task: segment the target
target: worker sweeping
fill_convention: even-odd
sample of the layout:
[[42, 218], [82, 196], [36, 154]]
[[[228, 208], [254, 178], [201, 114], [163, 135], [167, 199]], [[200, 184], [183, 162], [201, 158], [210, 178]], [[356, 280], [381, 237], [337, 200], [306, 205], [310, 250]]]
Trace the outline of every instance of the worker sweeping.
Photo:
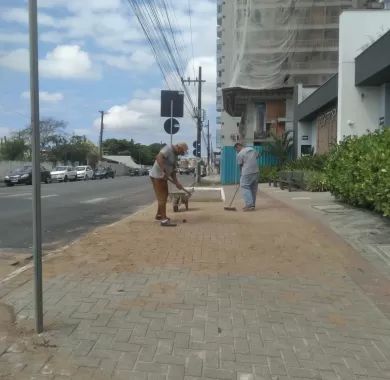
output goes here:
[[175, 145], [167, 145], [163, 147], [156, 157], [154, 164], [150, 172], [150, 176], [158, 204], [157, 214], [156, 212], [155, 220], [160, 221], [160, 225], [166, 227], [174, 227], [177, 225], [170, 221], [166, 214], [166, 207], [168, 196], [168, 180], [174, 183], [178, 189], [182, 190], [184, 189], [182, 185], [178, 180], [176, 176], [176, 167], [177, 157], [180, 155], [185, 155], [188, 150], [188, 147], [186, 143], [179, 143]]
[[241, 193], [245, 204], [243, 211], [251, 211], [255, 210], [257, 193], [258, 189], [258, 185], [259, 167], [257, 161], [259, 155], [254, 148], [250, 147], [245, 147], [240, 143], [236, 143], [234, 147], [237, 153], [237, 162], [240, 167], [241, 171], [240, 184]]

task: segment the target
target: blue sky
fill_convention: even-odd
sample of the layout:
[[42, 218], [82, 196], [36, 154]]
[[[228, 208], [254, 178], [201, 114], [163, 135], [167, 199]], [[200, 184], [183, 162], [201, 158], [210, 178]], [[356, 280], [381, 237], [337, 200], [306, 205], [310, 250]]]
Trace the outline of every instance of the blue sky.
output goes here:
[[[41, 117], [51, 117], [68, 122], [67, 133], [85, 134], [94, 142], [98, 141], [99, 109], [109, 112], [105, 117], [105, 137], [134, 138], [137, 142], [148, 143], [159, 141], [167, 142], [170, 138], [162, 129], [164, 119], [159, 118], [160, 100], [160, 90], [167, 88], [140, 27], [126, 0], [38, 0], [39, 14], [39, 45]], [[27, 125], [29, 121], [28, 26], [28, 4], [26, 0], [1, 0], [0, 12], [0, 136], [9, 135]], [[192, 8], [191, 16], [194, 53], [192, 56], [188, 0], [169, 0], [175, 7], [175, 14], [171, 16], [173, 23], [180, 32], [180, 50], [187, 65], [185, 76], [193, 76], [194, 70], [201, 64], [206, 82], [203, 93], [204, 107], [210, 120], [212, 133], [215, 137], [215, 87], [216, 7], [215, 0], [191, 0]], [[182, 128], [173, 140], [192, 143], [196, 134], [195, 123], [188, 116], [180, 120]], [[196, 102], [196, 88], [192, 86], [191, 91]]]

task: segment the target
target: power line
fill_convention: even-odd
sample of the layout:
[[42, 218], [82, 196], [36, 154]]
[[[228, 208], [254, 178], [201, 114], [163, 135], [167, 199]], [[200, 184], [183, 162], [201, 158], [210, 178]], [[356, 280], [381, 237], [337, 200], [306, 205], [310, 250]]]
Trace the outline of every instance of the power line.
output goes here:
[[169, 89], [176, 89], [180, 88], [184, 90], [185, 94], [185, 104], [187, 112], [193, 117], [194, 103], [191, 94], [187, 88], [180, 82], [185, 70], [185, 65], [183, 57], [179, 50], [175, 37], [175, 28], [171, 20], [169, 13], [168, 6], [165, 0], [131, 0], [127, 0], [134, 13], [152, 49], [156, 61]]
[[192, 13], [191, 9], [190, 0], [188, 0], [188, 9], [190, 25], [190, 32], [191, 44], [192, 62], [194, 78], [196, 75], [195, 71], [194, 56], [194, 51], [193, 40], [192, 23], [192, 18], [191, 13]]

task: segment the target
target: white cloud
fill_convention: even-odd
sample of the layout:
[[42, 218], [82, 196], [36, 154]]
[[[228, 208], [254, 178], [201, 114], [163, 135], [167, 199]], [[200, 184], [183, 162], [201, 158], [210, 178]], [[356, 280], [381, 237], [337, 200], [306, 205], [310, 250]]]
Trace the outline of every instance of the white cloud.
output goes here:
[[24, 33], [18, 33], [20, 32], [14, 33], [4, 32], [0, 32], [0, 43], [3, 44], [24, 44], [28, 43], [28, 34]]
[[[77, 45], [59, 45], [53, 50], [47, 53], [44, 59], [39, 59], [39, 70], [41, 75], [45, 77], [64, 79], [95, 79], [99, 78], [100, 74], [97, 69], [93, 65], [88, 53], [84, 51]], [[0, 65], [16, 71], [29, 72], [29, 53], [27, 49], [18, 49], [4, 54], [0, 55]]]
[[85, 128], [77, 128], [73, 130], [73, 133], [78, 136], [82, 136], [87, 135], [85, 136], [91, 135], [93, 131], [90, 130]]
[[144, 49], [138, 49], [130, 55], [101, 54], [97, 55], [96, 58], [109, 66], [117, 68], [122, 70], [135, 71], [142, 71], [149, 70], [154, 64], [154, 59], [153, 55]]
[[[148, 143], [159, 141], [169, 142], [170, 136], [163, 130], [163, 125], [166, 118], [160, 118], [160, 89], [154, 88], [147, 90], [141, 90], [135, 91], [133, 99], [126, 104], [116, 105], [108, 109], [104, 117], [104, 126], [105, 136], [110, 136], [132, 138], [139, 142]], [[191, 145], [196, 133], [194, 121], [188, 117], [179, 119], [180, 127], [180, 132], [174, 136], [174, 141], [185, 141]], [[95, 118], [93, 125], [95, 130], [100, 129], [100, 118]]]
[[43, 60], [40, 60], [40, 70], [44, 76], [64, 79], [69, 78], [75, 79], [80, 78], [89, 79], [98, 77], [98, 74], [93, 67], [89, 54], [81, 49], [79, 45], [58, 45], [53, 51], [49, 52]]
[[7, 9], [4, 9], [2, 12], [1, 18], [6, 21], [9, 22], [13, 22], [17, 23], [28, 24], [28, 13], [27, 9], [23, 8], [11, 8]]
[[[45, 91], [40, 91], [39, 94], [40, 101], [44, 103], [57, 103], [63, 100], [64, 98], [63, 94], [59, 92], [50, 93]], [[22, 99], [30, 99], [30, 91], [26, 91], [21, 94]]]
[[11, 129], [7, 127], [1, 127], [0, 125], [0, 138], [2, 138], [10, 135], [11, 133]]
[[[160, 103], [158, 99], [154, 98], [134, 98], [129, 103], [122, 105], [115, 105], [109, 109], [104, 117], [104, 121], [105, 129], [114, 131], [118, 130], [128, 132], [141, 129], [145, 131], [147, 129], [152, 130], [156, 125], [156, 121], [160, 119], [159, 110], [160, 112]], [[100, 127], [100, 118], [97, 118], [94, 122], [94, 127]]]
[[27, 49], [17, 49], [12, 51], [4, 53], [0, 53], [0, 65], [12, 70], [24, 72], [28, 72], [29, 68], [29, 53]]
[[[23, 8], [10, 8], [3, 10], [1, 17], [3, 20], [12, 23], [18, 23], [28, 25], [28, 17], [29, 19], [27, 7]], [[45, 14], [46, 13], [38, 12], [38, 23], [40, 26], [55, 27], [57, 26], [55, 19], [49, 15]]]
[[70, 11], [74, 11], [75, 12], [87, 9], [94, 10], [101, 10], [99, 11], [107, 10], [111, 10], [120, 8], [121, 4], [121, 0], [82, 0], [84, 1], [76, 0], [40, 0], [38, 4], [39, 8], [50, 8], [61, 7], [66, 8]]

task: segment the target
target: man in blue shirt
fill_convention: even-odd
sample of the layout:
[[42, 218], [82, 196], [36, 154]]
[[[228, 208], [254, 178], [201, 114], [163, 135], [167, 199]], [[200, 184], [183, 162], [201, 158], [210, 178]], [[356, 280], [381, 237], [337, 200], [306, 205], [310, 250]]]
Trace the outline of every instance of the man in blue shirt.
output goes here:
[[241, 191], [242, 196], [245, 204], [243, 211], [252, 211], [255, 209], [257, 192], [258, 190], [258, 185], [259, 167], [257, 161], [259, 154], [251, 147], [245, 147], [240, 143], [236, 143], [234, 147], [237, 153], [237, 162], [241, 169], [240, 185]]

